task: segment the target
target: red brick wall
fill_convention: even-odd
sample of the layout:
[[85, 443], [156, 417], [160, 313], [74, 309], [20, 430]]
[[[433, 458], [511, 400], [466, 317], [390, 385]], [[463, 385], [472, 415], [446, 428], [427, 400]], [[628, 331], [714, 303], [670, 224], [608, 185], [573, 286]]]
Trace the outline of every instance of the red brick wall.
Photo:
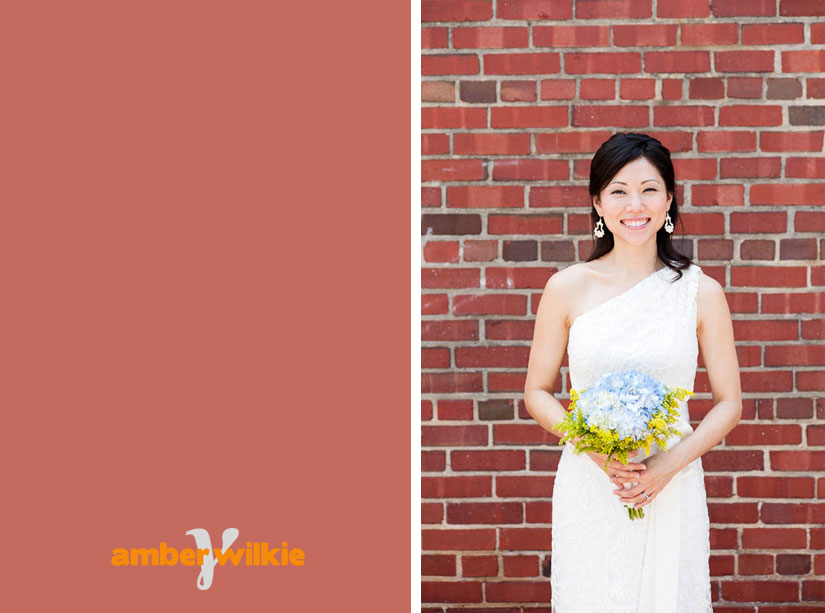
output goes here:
[[[825, 156], [825, 0], [423, 0], [422, 6], [422, 471], [422, 604], [430, 612], [465, 607], [548, 611], [551, 491], [560, 448], [526, 413], [522, 393], [535, 312], [544, 282], [552, 273], [586, 257], [591, 247], [587, 191], [588, 159], [614, 131], [642, 131], [656, 136], [672, 149], [684, 222], [675, 229], [680, 247], [725, 287], [734, 321], [745, 402], [742, 422], [721, 445], [704, 456], [711, 521], [713, 597], [722, 612], [820, 611], [825, 603], [825, 325], [825, 268], [821, 259], [825, 246]], [[712, 407], [707, 376], [701, 358], [690, 413], [699, 419]], [[556, 396], [567, 404], [569, 384], [566, 360]]]

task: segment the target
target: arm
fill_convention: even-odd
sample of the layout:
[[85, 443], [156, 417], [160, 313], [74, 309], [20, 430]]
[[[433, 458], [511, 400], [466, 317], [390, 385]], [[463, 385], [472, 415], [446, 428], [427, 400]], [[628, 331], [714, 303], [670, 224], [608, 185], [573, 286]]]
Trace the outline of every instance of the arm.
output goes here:
[[731, 316], [722, 286], [712, 278], [701, 275], [697, 300], [698, 312], [698, 341], [709, 379], [714, 406], [693, 432], [674, 447], [671, 454], [678, 463], [679, 470], [718, 444], [737, 424], [741, 416], [742, 407], [740, 374], [734, 340]]
[[568, 337], [566, 291], [563, 275], [557, 273], [550, 277], [545, 286], [537, 311], [533, 339], [530, 352], [524, 394], [525, 405], [528, 412], [540, 426], [558, 438], [562, 437], [564, 433], [554, 430], [555, 426], [564, 419], [566, 411], [553, 394], [553, 389], [560, 371], [567, 345]]

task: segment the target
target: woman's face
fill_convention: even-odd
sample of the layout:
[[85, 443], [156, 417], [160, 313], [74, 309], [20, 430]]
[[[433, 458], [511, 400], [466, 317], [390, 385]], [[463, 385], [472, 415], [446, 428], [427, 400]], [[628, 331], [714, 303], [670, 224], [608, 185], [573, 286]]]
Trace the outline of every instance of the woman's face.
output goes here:
[[[642, 243], [655, 238], [656, 233], [663, 225], [672, 200], [672, 194], [667, 193], [664, 182], [656, 167], [643, 156], [625, 165], [594, 200], [594, 205], [598, 213], [604, 218], [603, 223], [614, 235], [614, 240], [623, 240], [630, 243]], [[647, 223], [638, 228], [628, 227], [627, 221], [648, 219]]]

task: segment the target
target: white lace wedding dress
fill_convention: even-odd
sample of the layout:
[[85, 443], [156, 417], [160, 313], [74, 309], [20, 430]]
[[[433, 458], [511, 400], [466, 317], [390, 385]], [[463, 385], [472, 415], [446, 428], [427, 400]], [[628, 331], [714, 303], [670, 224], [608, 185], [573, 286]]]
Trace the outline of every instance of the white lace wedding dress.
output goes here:
[[[584, 454], [575, 454], [569, 442], [564, 448], [557, 471], [552, 497], [552, 536], [551, 579], [552, 613], [712, 613], [709, 571], [709, 523], [701, 457], [679, 472], [645, 509], [645, 518], [630, 520], [625, 507], [612, 492], [615, 487], [605, 472]], [[573, 389], [583, 390], [605, 373], [636, 369], [656, 378], [669, 387], [677, 386], [693, 391], [698, 353], [696, 329], [696, 298], [701, 268], [693, 263], [676, 282], [677, 273], [668, 267], [661, 268], [622, 293], [577, 316], [570, 329], [568, 342], [569, 370]], [[687, 399], [680, 403], [680, 413], [688, 422]]]

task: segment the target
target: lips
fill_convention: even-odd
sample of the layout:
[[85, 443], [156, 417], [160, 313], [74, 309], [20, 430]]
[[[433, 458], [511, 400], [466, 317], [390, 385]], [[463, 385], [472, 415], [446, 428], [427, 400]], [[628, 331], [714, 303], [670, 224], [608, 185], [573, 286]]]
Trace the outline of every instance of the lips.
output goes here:
[[[638, 224], [639, 219], [633, 220], [628, 219], [626, 220], [621, 220], [622, 225], [631, 229], [640, 229], [645, 227], [650, 223], [650, 218], [646, 218], [645, 222], [641, 224]], [[630, 221], [637, 222], [637, 225], [632, 226], [625, 223]]]

